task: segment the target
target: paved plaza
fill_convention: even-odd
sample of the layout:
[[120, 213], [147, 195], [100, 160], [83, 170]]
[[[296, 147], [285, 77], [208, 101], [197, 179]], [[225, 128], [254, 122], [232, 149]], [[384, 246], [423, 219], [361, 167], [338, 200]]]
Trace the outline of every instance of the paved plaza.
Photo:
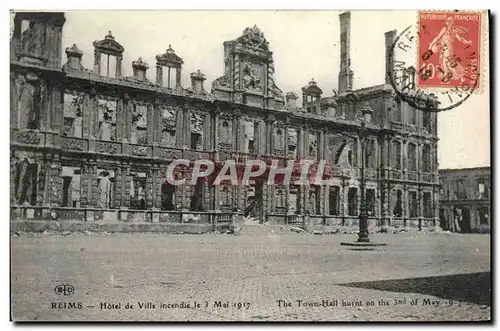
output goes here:
[[[352, 234], [314, 235], [276, 231], [262, 234], [221, 235], [102, 234], [36, 235], [23, 234], [11, 237], [12, 313], [14, 320], [84, 320], [229, 321], [429, 321], [490, 320], [490, 235], [466, 235], [439, 233], [372, 234], [372, 240], [389, 243], [387, 247], [371, 251], [352, 250], [339, 243], [357, 238]], [[70, 290], [56, 293], [55, 288], [66, 290], [74, 286], [74, 294]]]

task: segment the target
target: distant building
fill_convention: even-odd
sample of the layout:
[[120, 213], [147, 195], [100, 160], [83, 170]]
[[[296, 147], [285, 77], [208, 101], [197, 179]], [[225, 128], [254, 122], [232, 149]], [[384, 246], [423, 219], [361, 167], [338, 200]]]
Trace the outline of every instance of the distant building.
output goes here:
[[491, 225], [491, 197], [490, 192], [491, 176], [490, 167], [480, 167], [476, 168], [452, 169], [445, 169], [439, 170], [439, 174], [441, 183], [440, 202], [440, 224], [443, 229], [455, 232], [489, 232]]
[[[418, 111], [399, 100], [386, 76], [385, 84], [354, 90], [350, 49], [350, 12], [340, 14], [340, 63], [338, 91], [332, 96], [323, 96], [323, 91], [313, 79], [302, 89], [302, 104], [297, 103], [298, 95], [294, 92], [282, 93], [275, 80], [275, 65], [270, 45], [257, 26], [246, 28], [240, 37], [224, 43], [224, 74], [213, 81], [209, 90], [204, 87], [205, 76], [199, 70], [191, 74], [191, 87], [181, 87], [182, 60], [170, 46], [156, 57], [154, 79], [147, 79], [148, 64], [140, 58], [132, 63], [133, 76], [123, 76], [123, 55], [125, 50], [110, 31], [102, 40], [94, 41], [94, 67], [86, 70], [81, 63], [83, 52], [75, 45], [65, 48], [66, 60], [61, 59], [63, 26], [66, 18], [63, 13], [16, 12], [11, 48], [10, 72], [11, 184], [11, 219], [39, 219], [56, 212], [60, 220], [81, 219], [88, 221], [112, 221], [181, 222], [183, 213], [190, 212], [209, 224], [214, 220], [227, 219], [233, 210], [240, 210], [264, 222], [282, 224], [294, 222], [297, 215], [309, 214], [313, 225], [356, 226], [360, 210], [361, 126], [361, 106], [374, 110], [366, 129], [365, 169], [366, 199], [372, 224], [416, 228], [435, 227], [438, 223], [439, 182], [437, 168], [437, 114]], [[205, 183], [172, 187], [167, 181], [166, 168], [175, 159], [208, 159], [219, 165], [228, 160], [279, 160], [282, 166], [288, 160], [327, 160], [332, 186], [267, 185], [265, 176], [242, 186]], [[388, 70], [395, 69], [389, 53], [396, 37], [396, 30], [385, 33], [386, 63]], [[280, 70], [297, 70], [297, 68], [276, 68]]]

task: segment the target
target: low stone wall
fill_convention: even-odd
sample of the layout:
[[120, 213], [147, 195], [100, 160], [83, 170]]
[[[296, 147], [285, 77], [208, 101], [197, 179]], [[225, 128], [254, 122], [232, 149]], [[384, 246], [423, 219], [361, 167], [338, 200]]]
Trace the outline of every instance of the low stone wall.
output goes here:
[[11, 231], [32, 232], [55, 231], [61, 232], [68, 231], [115, 232], [154, 232], [177, 233], [200, 233], [233, 231], [234, 225], [234, 219], [240, 214], [215, 211], [210, 212], [139, 210], [108, 210], [84, 208], [61, 208], [39, 207], [17, 207], [11, 207]]

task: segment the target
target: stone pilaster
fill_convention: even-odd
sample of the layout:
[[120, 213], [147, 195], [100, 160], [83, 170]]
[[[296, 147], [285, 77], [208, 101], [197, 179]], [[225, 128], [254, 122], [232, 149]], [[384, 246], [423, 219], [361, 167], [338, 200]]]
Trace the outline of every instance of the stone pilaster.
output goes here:
[[95, 91], [92, 91], [90, 98], [89, 103], [88, 111], [90, 115], [89, 136], [90, 139], [98, 139], [99, 126], [98, 107], [98, 103], [96, 93]]
[[83, 109], [82, 116], [83, 114], [82, 125], [82, 137], [88, 139], [90, 136], [91, 116], [91, 109], [90, 111], [91, 103], [91, 98], [89, 94], [85, 94], [83, 98]]
[[147, 107], [147, 144], [150, 145], [154, 142], [154, 135], [155, 119], [154, 117], [155, 113], [154, 108], [152, 104], [148, 104]]
[[39, 206], [43, 205], [45, 201], [44, 202], [45, 194], [45, 187], [46, 179], [47, 171], [46, 173], [47, 163], [42, 153], [37, 153], [37, 156], [36, 154], [38, 164], [36, 190], [37, 194], [36, 203]]
[[241, 140], [239, 136], [240, 134], [240, 124], [239, 126], [240, 113], [237, 109], [233, 111], [232, 126], [232, 142], [233, 150], [237, 150], [240, 151], [239, 144], [240, 140]]
[[203, 143], [203, 148], [206, 152], [207, 151], [214, 147], [211, 146], [211, 137], [216, 133], [211, 131], [211, 119], [210, 115], [205, 115], [203, 121], [203, 132], [204, 136]]
[[124, 104], [122, 99], [119, 99], [117, 102], [116, 126], [116, 140], [120, 142], [123, 140], [124, 136], [124, 127], [126, 119], [126, 114]]
[[99, 194], [98, 186], [97, 169], [97, 165], [93, 161], [89, 166], [89, 184], [88, 191], [89, 199], [88, 197], [89, 205], [94, 207], [99, 205], [98, 204], [98, 192]]
[[190, 145], [191, 131], [191, 111], [188, 110], [188, 106], [186, 103], [184, 110], [184, 118], [183, 116], [184, 122], [182, 134], [183, 138], [182, 145], [187, 147]]
[[323, 129], [321, 129], [319, 133], [318, 150], [317, 152], [318, 158], [316, 159], [321, 160], [325, 159], [325, 133]]
[[123, 184], [122, 170], [121, 166], [120, 166], [115, 169], [115, 192], [114, 207], [118, 209], [122, 207], [122, 197], [125, 192], [123, 191], [122, 182]]
[[126, 209], [130, 208], [131, 204], [131, 198], [130, 194], [133, 183], [132, 184], [132, 179], [130, 173], [130, 167], [129, 165], [125, 165], [123, 166], [122, 177], [122, 184], [121, 188], [123, 193], [122, 192], [121, 199], [121, 207]]
[[58, 155], [54, 155], [50, 167], [50, 204], [53, 206], [62, 206], [62, 190], [63, 180], [61, 176], [62, 166], [59, 159]]
[[408, 189], [406, 185], [403, 185], [402, 194], [402, 215], [403, 221], [405, 228], [407, 225], [407, 220], [409, 216], [409, 196]]
[[184, 119], [185, 115], [183, 110], [181, 109], [177, 109], [176, 112], [176, 142], [175, 147], [178, 148], [182, 148], [182, 147], [184, 143]]
[[152, 209], [154, 205], [153, 203], [154, 203], [153, 197], [155, 186], [152, 184], [155, 182], [156, 176], [155, 170], [154, 170], [150, 168], [147, 172], [146, 185], [146, 208], [148, 209]]
[[154, 123], [153, 130], [153, 142], [159, 144], [161, 141], [161, 137], [163, 128], [162, 117], [159, 100], [155, 100], [154, 106], [153, 109], [153, 119]]
[[301, 125], [300, 127], [297, 134], [297, 157], [299, 160], [304, 158], [304, 129]]
[[122, 77], [122, 71], [121, 73], [123, 57], [122, 55], [118, 55], [120, 56], [116, 56], [116, 78], [118, 78]]
[[46, 131], [48, 127], [47, 122], [48, 118], [47, 117], [49, 109], [48, 87], [47, 83], [45, 79], [41, 78], [39, 82], [39, 119], [38, 128], [42, 131]]

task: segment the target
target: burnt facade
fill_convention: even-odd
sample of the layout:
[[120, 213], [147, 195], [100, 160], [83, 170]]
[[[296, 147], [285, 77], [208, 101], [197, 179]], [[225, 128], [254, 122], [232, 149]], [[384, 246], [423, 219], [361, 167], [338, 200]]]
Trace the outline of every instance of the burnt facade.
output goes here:
[[[398, 99], [387, 80], [385, 84], [353, 91], [350, 55], [350, 13], [341, 14], [341, 60], [338, 94], [325, 98], [317, 82], [311, 80], [302, 90], [302, 105], [296, 92], [282, 93], [274, 79], [275, 66], [269, 42], [256, 26], [245, 29], [239, 38], [224, 42], [224, 73], [205, 88], [205, 75], [199, 70], [191, 74], [191, 87], [181, 87], [182, 59], [170, 45], [165, 52], [156, 56], [154, 79], [148, 79], [149, 65], [140, 58], [132, 63], [133, 77], [124, 77], [122, 60], [124, 49], [110, 31], [102, 40], [94, 41], [94, 69], [85, 69], [81, 64], [83, 53], [74, 45], [65, 49], [66, 59], [61, 60], [62, 46], [61, 41], [64, 13], [16, 13], [14, 33], [11, 42], [11, 159], [11, 213], [13, 219], [80, 219], [88, 221], [172, 223], [186, 221], [185, 214], [202, 223], [221, 222], [228, 219], [233, 211], [251, 215], [262, 222], [292, 224], [308, 213], [313, 226], [355, 226], [358, 221], [360, 194], [360, 107], [370, 107], [373, 111], [367, 130], [365, 155], [366, 199], [370, 212], [370, 226], [433, 227], [438, 225], [439, 189], [437, 166], [437, 114], [417, 111]], [[294, 186], [266, 185], [266, 177], [240, 185], [200, 183], [196, 185], [171, 186], [166, 179], [166, 167], [175, 159], [207, 159], [219, 164], [231, 159], [240, 164], [250, 159], [279, 160], [284, 168], [286, 160], [326, 160], [333, 185], [325, 186], [304, 185]], [[397, 33], [386, 32], [386, 48], [388, 53]]]
[[479, 167], [477, 168], [449, 169], [440, 169], [439, 172], [441, 184], [439, 216], [442, 229], [451, 231], [468, 233], [473, 232], [490, 232], [491, 226], [491, 172], [490, 167]]

